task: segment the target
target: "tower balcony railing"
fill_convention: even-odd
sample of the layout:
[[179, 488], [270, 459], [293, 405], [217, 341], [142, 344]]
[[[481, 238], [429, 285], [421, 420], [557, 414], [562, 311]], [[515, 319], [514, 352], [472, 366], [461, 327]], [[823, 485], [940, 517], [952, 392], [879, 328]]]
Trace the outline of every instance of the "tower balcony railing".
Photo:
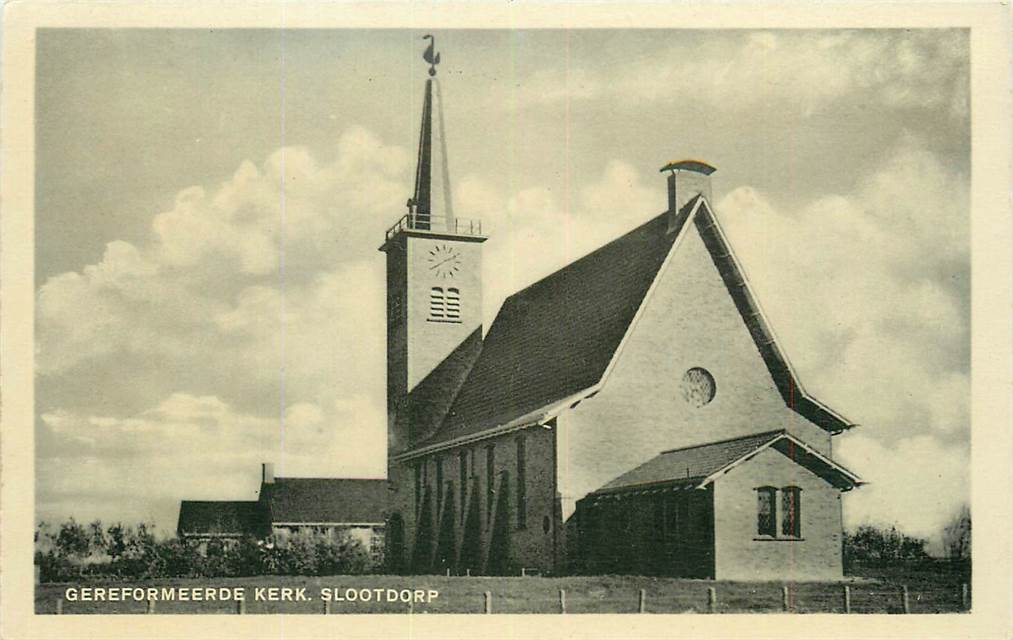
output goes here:
[[436, 233], [447, 233], [459, 235], [482, 236], [482, 220], [415, 213], [407, 213], [401, 219], [386, 231], [386, 239], [389, 240], [402, 231], [424, 231]]

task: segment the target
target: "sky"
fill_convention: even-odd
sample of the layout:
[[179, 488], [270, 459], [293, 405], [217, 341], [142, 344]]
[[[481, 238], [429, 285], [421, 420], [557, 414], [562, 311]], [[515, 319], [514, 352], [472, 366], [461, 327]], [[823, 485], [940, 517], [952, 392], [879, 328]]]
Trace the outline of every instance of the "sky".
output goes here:
[[[39, 520], [153, 521], [163, 532], [174, 529], [180, 499], [255, 499], [261, 461], [274, 461], [277, 475], [379, 477], [385, 474], [384, 260], [377, 249], [411, 193], [425, 70], [421, 30], [118, 30], [41, 30], [38, 39], [36, 102], [36, 515]], [[969, 45], [966, 30], [737, 31], [649, 30], [437, 31], [455, 212], [483, 220], [486, 327], [504, 297], [665, 210], [664, 163], [699, 158], [719, 168], [712, 179], [716, 212], [783, 347], [810, 393], [861, 426], [834, 441], [834, 456], [871, 483], [845, 496], [845, 525], [892, 525], [937, 544], [940, 529], [969, 495], [970, 181]]]

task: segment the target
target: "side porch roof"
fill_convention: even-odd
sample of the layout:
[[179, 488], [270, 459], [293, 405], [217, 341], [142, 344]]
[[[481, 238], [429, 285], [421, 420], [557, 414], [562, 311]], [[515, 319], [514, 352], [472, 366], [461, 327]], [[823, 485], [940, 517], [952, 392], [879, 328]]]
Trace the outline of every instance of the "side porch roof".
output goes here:
[[784, 430], [776, 430], [728, 440], [666, 451], [616, 478], [591, 494], [598, 497], [607, 495], [657, 491], [662, 489], [689, 488], [704, 488], [732, 469], [748, 461], [762, 451], [772, 449], [784, 455], [794, 462], [806, 468], [841, 490], [847, 491], [866, 483], [855, 474], [818, 452]]

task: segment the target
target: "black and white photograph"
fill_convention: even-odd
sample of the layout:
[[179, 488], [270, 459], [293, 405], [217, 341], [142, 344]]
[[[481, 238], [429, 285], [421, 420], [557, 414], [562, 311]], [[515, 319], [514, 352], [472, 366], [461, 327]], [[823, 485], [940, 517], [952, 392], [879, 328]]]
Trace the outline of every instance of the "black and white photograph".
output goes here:
[[[556, 614], [617, 614], [634, 621], [642, 614], [836, 614], [846, 624], [883, 614], [969, 619], [978, 609], [979, 537], [1010, 528], [1005, 513], [977, 509], [971, 446], [991, 434], [1008, 459], [1009, 416], [972, 428], [972, 359], [979, 295], [972, 230], [996, 222], [995, 237], [1007, 241], [1008, 213], [975, 214], [973, 33], [967, 22], [941, 27], [676, 27], [449, 26], [417, 20], [410, 26], [39, 26], [33, 33], [31, 208], [30, 272], [19, 273], [31, 288], [31, 423], [3, 427], [31, 432], [29, 524], [33, 583], [26, 586], [35, 618], [61, 621], [114, 614], [252, 616], [372, 614]], [[1008, 486], [1009, 465], [989, 473]]]

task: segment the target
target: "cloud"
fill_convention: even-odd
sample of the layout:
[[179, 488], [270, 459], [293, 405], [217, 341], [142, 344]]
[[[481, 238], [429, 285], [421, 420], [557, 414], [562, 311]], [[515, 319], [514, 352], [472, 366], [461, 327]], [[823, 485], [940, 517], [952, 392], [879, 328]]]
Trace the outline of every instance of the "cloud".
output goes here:
[[485, 296], [485, 316], [489, 321], [505, 297], [577, 259], [661, 212], [666, 202], [663, 187], [646, 185], [640, 174], [627, 162], [612, 159], [605, 167], [603, 172], [577, 189], [576, 198], [572, 203], [566, 196], [537, 185], [522, 187], [510, 196], [504, 195], [482, 178], [474, 174], [465, 175], [458, 184], [455, 196], [460, 210], [486, 219], [491, 229], [484, 260], [486, 289]]
[[153, 407], [129, 417], [85, 416], [63, 410], [42, 414], [38, 432], [39, 455], [37, 465], [40, 519], [74, 516], [86, 521], [93, 519], [136, 521], [151, 518], [165, 529], [174, 525], [179, 499], [253, 499], [259, 486], [259, 462], [274, 461], [277, 475], [284, 476], [292, 470], [303, 476], [329, 476], [337, 464], [348, 477], [384, 477], [384, 438], [376, 438], [371, 428], [382, 419], [371, 399], [355, 395], [323, 406], [309, 403], [295, 403], [273, 418], [243, 413], [216, 397], [174, 393]]
[[767, 313], [809, 389], [887, 442], [923, 432], [966, 438], [969, 431], [969, 228], [967, 177], [949, 170], [910, 138], [888, 153], [886, 160], [849, 195], [825, 195], [794, 213], [779, 211], [757, 190], [747, 186], [733, 190], [718, 205], [719, 215]]
[[969, 448], [965, 445], [943, 444], [929, 434], [902, 439], [891, 445], [885, 445], [870, 434], [858, 433], [844, 437], [835, 449], [835, 456], [851, 469], [856, 469], [869, 484], [853, 491], [845, 497], [845, 526], [851, 528], [867, 523], [879, 526], [894, 526], [908, 534], [928, 539], [930, 551], [939, 555], [942, 549], [940, 536], [943, 528], [961, 506], [968, 503]]
[[[965, 30], [863, 30], [805, 31], [783, 30], [680, 38], [668, 47], [645, 56], [634, 56], [602, 64], [600, 59], [590, 55], [588, 61], [567, 58], [566, 66], [536, 72], [521, 85], [509, 87], [509, 97], [497, 101], [512, 108], [553, 106], [560, 103], [608, 99], [641, 106], [652, 103], [703, 103], [709, 108], [729, 112], [782, 112], [786, 110], [808, 116], [829, 108], [845, 97], [865, 105], [891, 109], [942, 110], [955, 120], [967, 120], [969, 77], [966, 67], [970, 41]], [[606, 72], [592, 72], [587, 63], [598, 63]]]

